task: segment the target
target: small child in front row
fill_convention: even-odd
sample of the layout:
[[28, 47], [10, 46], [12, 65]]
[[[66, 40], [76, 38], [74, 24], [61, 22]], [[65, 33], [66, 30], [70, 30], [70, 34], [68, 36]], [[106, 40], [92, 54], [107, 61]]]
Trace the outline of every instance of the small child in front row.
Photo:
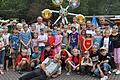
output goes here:
[[109, 71], [111, 71], [111, 67], [109, 63], [110, 61], [110, 57], [107, 52], [107, 49], [103, 47], [101, 48], [100, 48], [99, 61], [96, 66], [97, 66], [97, 67], [94, 72], [95, 75], [101, 77], [101, 80], [108, 80], [108, 73], [112, 73]]
[[91, 60], [90, 55], [88, 51], [85, 51], [84, 54], [84, 56], [81, 61], [81, 73], [84, 74], [90, 74], [91, 72], [92, 67], [93, 65], [92, 58]]
[[72, 69], [77, 71], [78, 75], [79, 74], [81, 62], [81, 56], [78, 50], [79, 49], [73, 49], [72, 52], [72, 59], [71, 57], [69, 61], [68, 59], [68, 64], [69, 68], [68, 66], [68, 71], [67, 75], [70, 75], [70, 73], [72, 70]]
[[40, 51], [37, 49], [39, 49], [38, 46], [34, 46], [32, 56], [31, 64], [31, 68], [34, 69], [40, 62]]
[[18, 55], [16, 63], [16, 67], [18, 71], [24, 70], [28, 70], [29, 66], [29, 56], [27, 54], [28, 51], [25, 49], [23, 49], [20, 55]]

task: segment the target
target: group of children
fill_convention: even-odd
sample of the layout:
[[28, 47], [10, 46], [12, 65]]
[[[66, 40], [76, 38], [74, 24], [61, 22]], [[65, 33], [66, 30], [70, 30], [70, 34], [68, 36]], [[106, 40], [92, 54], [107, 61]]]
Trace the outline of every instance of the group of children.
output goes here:
[[[87, 21], [86, 24], [81, 24], [80, 26], [77, 22], [77, 20], [74, 16], [72, 24], [65, 25], [61, 24], [61, 26], [55, 25], [52, 31], [52, 29], [45, 28], [41, 17], [38, 17], [37, 21], [40, 23], [39, 27], [42, 26], [42, 28], [38, 28], [38, 24], [33, 24], [29, 26], [30, 25], [23, 23], [25, 24], [18, 23], [13, 29], [13, 30], [12, 34], [8, 33], [8, 27], [5, 25], [2, 26], [4, 27], [0, 29], [0, 74], [4, 74], [4, 69], [9, 70], [9, 60], [12, 59], [12, 68], [15, 72], [15, 70], [21, 71], [22, 70], [28, 71], [33, 70], [48, 57], [53, 58], [55, 54], [60, 54], [61, 56], [61, 63], [62, 69], [66, 70], [68, 76], [72, 71], [76, 71], [78, 75], [79, 74], [83, 75], [87, 74], [88, 75], [92, 75], [101, 77], [101, 80], [107, 80], [109, 75], [112, 71], [117, 73], [115, 74], [120, 74], [120, 56], [119, 52], [120, 46], [120, 36], [118, 27], [115, 26], [114, 25], [112, 29], [109, 25], [103, 25], [101, 22], [101, 28], [97, 28], [93, 25], [92, 25], [91, 21]], [[41, 30], [36, 30], [36, 29], [40, 29]], [[102, 19], [104, 18], [99, 18]]]

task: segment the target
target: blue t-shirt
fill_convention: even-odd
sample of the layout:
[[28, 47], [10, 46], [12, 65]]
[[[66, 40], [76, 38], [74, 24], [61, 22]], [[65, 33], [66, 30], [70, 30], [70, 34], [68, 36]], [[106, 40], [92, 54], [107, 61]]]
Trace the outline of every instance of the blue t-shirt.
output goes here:
[[76, 45], [77, 47], [78, 41], [78, 35], [80, 35], [76, 32], [77, 33], [71, 33], [69, 34], [70, 40], [70, 45], [75, 47]]
[[14, 49], [18, 49], [20, 44], [20, 36], [18, 35], [14, 35], [14, 34], [10, 36], [10, 40], [12, 44], [12, 48]]
[[100, 47], [100, 45], [102, 38], [102, 36], [94, 36], [93, 47], [97, 49], [101, 48]]
[[[20, 35], [20, 39], [27, 45], [29, 41], [31, 38], [31, 32], [21, 32]], [[31, 45], [27, 46], [30, 47], [30, 46]]]
[[52, 32], [53, 36], [57, 35], [57, 31], [54, 31]]

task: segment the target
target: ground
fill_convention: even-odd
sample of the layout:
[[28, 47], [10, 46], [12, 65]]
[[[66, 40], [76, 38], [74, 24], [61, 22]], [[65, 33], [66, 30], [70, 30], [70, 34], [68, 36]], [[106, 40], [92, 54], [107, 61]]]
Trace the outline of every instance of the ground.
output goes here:
[[[61, 76], [58, 76], [60, 77], [53, 79], [49, 79], [52, 80], [101, 80], [98, 78], [85, 75], [77, 75], [76, 73], [72, 73], [70, 76], [66, 76], [66, 72], [64, 71]], [[18, 80], [18, 79], [20, 76], [20, 74], [11, 70], [9, 70], [9, 71], [4, 74], [6, 75], [0, 75], [0, 80]], [[113, 74], [109, 76], [109, 80], [120, 80], [120, 75], [117, 75]]]

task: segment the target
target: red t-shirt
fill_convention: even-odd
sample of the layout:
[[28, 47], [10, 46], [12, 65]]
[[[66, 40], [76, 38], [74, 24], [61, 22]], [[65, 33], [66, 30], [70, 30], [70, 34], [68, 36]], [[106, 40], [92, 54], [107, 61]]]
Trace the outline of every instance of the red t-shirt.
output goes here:
[[53, 44], [54, 42], [55, 44], [55, 37], [53, 36], [48, 36], [48, 41], [47, 42], [52, 48]]
[[45, 58], [49, 57], [50, 58], [54, 58], [55, 54], [55, 52], [56, 51], [52, 50], [48, 53], [47, 54], [46, 56], [44, 51], [43, 53], [42, 51], [41, 55], [40, 60], [42, 63], [45, 59]]
[[[18, 55], [16, 63], [17, 66], [19, 62], [20, 64], [20, 62], [22, 59], [23, 58], [22, 55]], [[25, 58], [29, 59], [28, 55], [26, 55]]]
[[68, 57], [68, 53], [66, 51], [62, 51], [61, 53], [61, 57], [64, 58], [65, 61]]
[[71, 61], [77, 65], [77, 64], [81, 64], [81, 62], [82, 56], [80, 55], [76, 56], [72, 56]]

